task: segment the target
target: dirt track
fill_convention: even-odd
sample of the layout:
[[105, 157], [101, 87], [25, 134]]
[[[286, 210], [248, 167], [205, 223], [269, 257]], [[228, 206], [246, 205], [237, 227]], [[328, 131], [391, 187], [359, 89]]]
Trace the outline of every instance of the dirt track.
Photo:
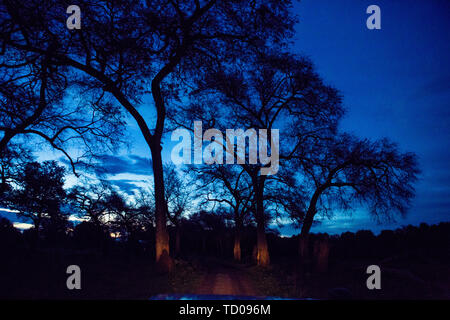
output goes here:
[[251, 296], [255, 296], [259, 294], [255, 289], [244, 268], [238, 265], [216, 261], [209, 261], [207, 265], [207, 272], [197, 288], [195, 290], [195, 294], [207, 295], [211, 294], [216, 295], [228, 295]]

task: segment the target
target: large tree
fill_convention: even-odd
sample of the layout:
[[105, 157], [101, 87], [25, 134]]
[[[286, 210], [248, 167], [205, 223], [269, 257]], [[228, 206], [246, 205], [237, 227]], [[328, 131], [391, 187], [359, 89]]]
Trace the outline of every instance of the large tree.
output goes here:
[[[251, 179], [256, 206], [255, 218], [257, 223], [257, 259], [259, 265], [268, 265], [270, 260], [265, 232], [266, 224], [265, 199], [275, 197], [265, 194], [268, 183], [275, 185], [274, 188], [292, 188], [292, 183], [286, 164], [296, 157], [300, 146], [307, 144], [313, 144], [323, 139], [327, 139], [335, 133], [338, 121], [343, 113], [340, 94], [334, 88], [324, 83], [308, 59], [269, 50], [251, 64], [230, 66], [218, 66], [203, 80], [197, 83], [198, 89], [193, 103], [184, 108], [187, 118], [175, 114], [171, 116], [177, 124], [189, 128], [193, 127], [192, 122], [201, 118], [204, 124], [218, 128], [223, 132], [230, 128], [240, 128], [247, 129], [266, 130], [269, 143], [269, 153], [279, 155], [279, 159], [272, 156], [272, 162], [265, 165], [260, 163], [250, 164], [249, 152], [261, 151], [256, 146], [247, 145], [245, 162], [241, 165]], [[273, 129], [279, 130], [279, 145], [271, 135]], [[282, 205], [287, 209], [292, 206], [292, 202]], [[210, 105], [219, 105], [219, 109], [212, 109]], [[273, 174], [263, 174], [264, 169], [265, 171]]]
[[61, 209], [66, 199], [66, 193], [64, 189], [64, 175], [65, 171], [64, 167], [59, 166], [55, 161], [47, 161], [42, 163], [36, 162], [27, 163], [20, 171], [16, 180], [17, 187], [13, 194], [13, 198], [10, 207], [18, 211], [17, 216], [30, 219], [33, 223], [37, 235], [38, 234], [45, 218], [58, 225], [63, 218], [64, 214]]
[[233, 256], [236, 261], [241, 261], [241, 235], [244, 224], [249, 218], [252, 209], [253, 191], [251, 186], [251, 182], [245, 172], [240, 166], [234, 165], [215, 165], [211, 166], [193, 167], [189, 170], [194, 176], [198, 182], [198, 195], [206, 200], [202, 203], [210, 202], [230, 208], [234, 222], [234, 241]]
[[174, 165], [170, 164], [165, 166], [164, 171], [165, 194], [167, 206], [167, 214], [168, 220], [172, 223], [175, 228], [175, 255], [179, 255], [181, 252], [181, 226], [180, 226], [183, 216], [192, 206], [193, 197], [191, 195], [192, 191], [186, 178], [179, 173]]
[[[89, 158], [118, 145], [121, 134], [122, 119], [119, 108], [115, 108], [100, 90], [93, 88], [85, 88], [81, 89], [76, 79], [70, 79], [66, 68], [52, 66], [49, 62], [49, 52], [27, 56], [4, 51], [0, 58], [0, 154], [6, 154], [12, 143], [16, 145], [20, 143], [29, 146], [33, 142], [43, 141], [62, 153], [71, 165], [75, 174], [75, 166], [79, 160]], [[78, 151], [72, 153], [67, 150], [75, 146]], [[71, 103], [63, 102], [70, 99]]]
[[320, 213], [325, 216], [332, 208], [346, 211], [359, 206], [367, 206], [371, 214], [379, 220], [392, 219], [398, 213], [404, 216], [414, 195], [414, 183], [419, 172], [416, 154], [408, 152], [400, 152], [398, 146], [386, 139], [376, 141], [362, 140], [348, 134], [340, 134], [328, 140], [324, 140], [320, 143], [300, 146], [296, 158], [293, 162], [301, 176], [307, 194], [306, 203], [306, 210], [295, 212], [293, 217], [301, 224], [300, 244], [299, 248], [301, 257], [307, 254], [308, 235], [316, 215]]
[[[156, 260], [165, 251], [169, 252], [169, 243], [166, 228], [166, 212], [161, 145], [167, 106], [171, 98], [177, 98], [182, 92], [175, 89], [186, 88], [192, 78], [203, 76], [205, 66], [234, 63], [248, 59], [251, 53], [267, 45], [275, 46], [281, 43], [292, 30], [294, 22], [290, 13], [291, 1], [267, 0], [211, 1], [164, 1], [158, 0], [136, 1], [116, 1], [84, 0], [78, 2], [83, 17], [81, 30], [68, 31], [64, 23], [65, 10], [71, 1], [16, 1], [4, 0], [0, 8], [0, 28], [2, 35], [0, 42], [3, 52], [13, 55], [50, 55], [49, 63], [54, 66], [64, 66], [78, 71], [77, 75], [82, 75], [82, 83], [100, 88], [114, 97], [117, 101], [136, 121], [151, 151], [153, 167], [156, 211]], [[143, 102], [144, 95], [151, 94], [156, 114], [156, 120], [152, 129], [138, 108]]]
[[107, 212], [107, 201], [111, 191], [111, 187], [105, 183], [101, 182], [97, 184], [91, 184], [88, 180], [86, 185], [78, 185], [73, 187], [68, 194], [68, 199], [72, 208], [76, 210], [73, 212], [83, 219], [86, 219], [98, 228], [103, 228], [105, 225], [105, 216]]
[[121, 237], [131, 243], [135, 242], [137, 233], [142, 230], [141, 220], [139, 216], [141, 211], [136, 209], [133, 205], [128, 202], [124, 195], [116, 191], [112, 190], [110, 194], [106, 198], [106, 214], [108, 218], [110, 226], [113, 232], [119, 232]]
[[18, 177], [21, 168], [28, 162], [32, 162], [32, 157], [29, 151], [21, 145], [15, 144], [11, 144], [0, 153], [0, 205], [7, 206], [9, 201], [11, 200], [10, 197], [14, 182]]

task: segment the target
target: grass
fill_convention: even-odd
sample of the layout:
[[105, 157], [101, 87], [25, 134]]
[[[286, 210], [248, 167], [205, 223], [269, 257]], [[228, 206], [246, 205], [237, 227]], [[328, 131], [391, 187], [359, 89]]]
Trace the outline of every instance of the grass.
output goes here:
[[291, 274], [283, 272], [286, 271], [276, 266], [270, 266], [266, 267], [262, 268], [263, 267], [254, 266], [248, 267], [248, 274], [256, 289], [262, 296], [268, 296], [288, 298], [296, 297], [295, 286], [295, 276]]
[[187, 294], [192, 293], [194, 289], [202, 280], [204, 273], [204, 271], [202, 267], [199, 263], [195, 261], [175, 260], [175, 270], [169, 276], [169, 284], [171, 293]]

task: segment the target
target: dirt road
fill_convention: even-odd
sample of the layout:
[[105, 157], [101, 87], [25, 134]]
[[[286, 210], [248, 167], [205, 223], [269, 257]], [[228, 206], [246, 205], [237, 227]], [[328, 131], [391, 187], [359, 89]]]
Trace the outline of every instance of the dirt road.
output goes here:
[[251, 296], [257, 296], [258, 294], [244, 267], [235, 264], [219, 261], [212, 260], [207, 262], [207, 272], [198, 286], [195, 290], [195, 294], [206, 295], [228, 295]]

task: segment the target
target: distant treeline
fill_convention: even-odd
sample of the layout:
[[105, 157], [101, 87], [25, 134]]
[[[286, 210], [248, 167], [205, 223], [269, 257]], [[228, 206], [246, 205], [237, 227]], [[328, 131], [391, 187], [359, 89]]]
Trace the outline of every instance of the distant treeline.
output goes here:
[[[407, 254], [416, 254], [422, 257], [430, 256], [444, 260], [449, 259], [450, 229], [450, 222], [443, 222], [436, 225], [430, 225], [423, 223], [418, 226], [409, 225], [395, 230], [383, 230], [378, 236], [369, 230], [362, 230], [355, 232], [345, 232], [339, 235], [329, 235], [325, 233], [312, 234], [309, 243], [311, 254], [315, 249], [316, 244], [326, 242], [329, 249], [329, 257], [330, 261], [337, 259], [382, 259]], [[85, 221], [74, 225], [69, 222], [67, 228], [63, 233], [50, 228], [46, 228], [45, 222], [40, 231], [39, 240], [36, 237], [36, 232], [33, 228], [20, 232], [7, 218], [0, 218], [0, 247], [4, 254], [32, 250], [36, 248], [36, 242], [39, 242], [39, 249], [61, 249], [94, 254], [108, 255], [113, 254], [136, 255], [154, 255], [154, 228], [137, 232], [127, 238], [114, 238], [114, 234], [100, 228], [93, 223]], [[204, 255], [228, 258], [233, 258], [234, 227], [221, 216], [213, 213], [200, 212], [193, 215], [191, 219], [182, 221], [179, 228], [180, 236], [180, 256], [199, 255]], [[269, 250], [273, 253], [274, 260], [297, 259], [298, 235], [290, 237], [284, 237], [274, 231], [268, 233]], [[251, 225], [243, 228], [241, 236], [242, 260], [248, 262], [255, 260], [256, 227]], [[171, 239], [176, 240], [176, 227], [170, 227]]]

